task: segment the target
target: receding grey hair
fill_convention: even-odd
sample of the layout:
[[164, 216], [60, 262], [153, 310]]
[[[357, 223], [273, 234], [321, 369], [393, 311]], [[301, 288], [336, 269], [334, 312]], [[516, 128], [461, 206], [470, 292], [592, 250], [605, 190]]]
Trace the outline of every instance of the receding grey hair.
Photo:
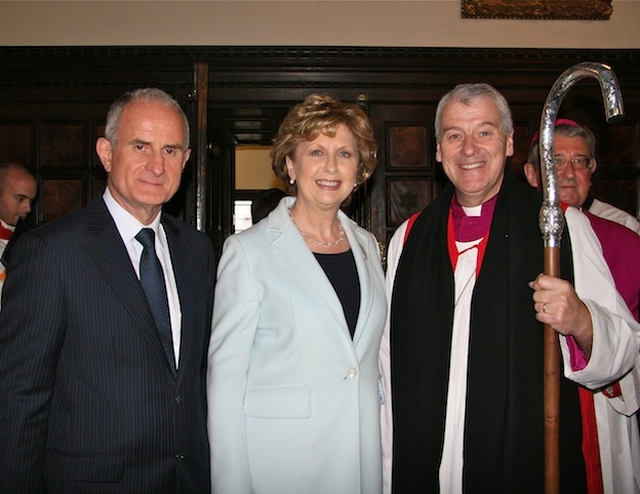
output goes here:
[[163, 90], [156, 88], [140, 88], [128, 92], [123, 95], [113, 102], [107, 114], [105, 133], [105, 137], [112, 145], [116, 144], [119, 127], [121, 122], [122, 114], [127, 105], [135, 101], [159, 102], [177, 111], [182, 118], [184, 123], [185, 131], [184, 141], [185, 149], [189, 147], [190, 137], [189, 122], [184, 112], [175, 99]]
[[501, 124], [501, 131], [505, 136], [510, 134], [513, 129], [513, 121], [511, 111], [507, 101], [503, 95], [490, 85], [485, 83], [469, 83], [465, 84], [460, 84], [443, 96], [440, 100], [437, 107], [434, 126], [436, 142], [440, 142], [441, 136], [442, 115], [447, 104], [451, 102], [460, 102], [468, 107], [475, 100], [483, 98], [489, 98], [494, 101], [500, 114]]
[[[584, 139], [589, 149], [590, 154], [589, 158], [593, 158], [595, 156], [596, 146], [596, 138], [592, 131], [585, 127], [577, 125], [572, 125], [563, 124], [555, 126], [554, 135], [559, 135], [570, 138], [575, 137], [579, 137]], [[531, 144], [526, 162], [532, 164], [535, 168], [539, 167], [540, 160], [539, 145], [539, 139], [537, 139]]]

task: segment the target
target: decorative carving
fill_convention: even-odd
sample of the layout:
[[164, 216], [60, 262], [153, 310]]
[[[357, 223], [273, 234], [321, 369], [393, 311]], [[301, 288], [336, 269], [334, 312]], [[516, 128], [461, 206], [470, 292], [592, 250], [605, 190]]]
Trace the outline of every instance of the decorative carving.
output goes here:
[[548, 1], [542, 0], [527, 1], [517, 0], [461, 0], [461, 6], [462, 18], [507, 19], [538, 19], [571, 20], [608, 20], [613, 10], [612, 0], [552, 0]]

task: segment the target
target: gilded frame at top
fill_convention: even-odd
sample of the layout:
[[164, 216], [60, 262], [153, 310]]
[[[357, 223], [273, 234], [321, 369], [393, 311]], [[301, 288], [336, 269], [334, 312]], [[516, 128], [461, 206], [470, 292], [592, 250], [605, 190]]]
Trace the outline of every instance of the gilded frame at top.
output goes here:
[[537, 19], [560, 20], [608, 20], [613, 10], [612, 0], [517, 0], [461, 0], [461, 6], [462, 18], [489, 19]]

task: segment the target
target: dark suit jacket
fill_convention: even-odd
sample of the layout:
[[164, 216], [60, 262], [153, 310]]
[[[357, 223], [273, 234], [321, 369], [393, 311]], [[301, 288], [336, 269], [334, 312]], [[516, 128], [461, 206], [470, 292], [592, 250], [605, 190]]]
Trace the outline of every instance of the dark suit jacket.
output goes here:
[[115, 224], [101, 197], [80, 212], [24, 234], [13, 252], [4, 289], [0, 326], [0, 493], [54, 492], [165, 493], [209, 492], [209, 460], [205, 421], [204, 374], [213, 300], [215, 258], [209, 238], [175, 219], [163, 214], [161, 221], [167, 235], [182, 311], [182, 329], [179, 371], [175, 377], [170, 370], [145, 297]]
[[10, 256], [10, 252], [12, 251], [16, 241], [22, 234], [29, 230], [28, 224], [23, 220], [19, 219], [15, 227], [14, 232], [6, 246], [1, 256], [0, 261], [6, 268]]

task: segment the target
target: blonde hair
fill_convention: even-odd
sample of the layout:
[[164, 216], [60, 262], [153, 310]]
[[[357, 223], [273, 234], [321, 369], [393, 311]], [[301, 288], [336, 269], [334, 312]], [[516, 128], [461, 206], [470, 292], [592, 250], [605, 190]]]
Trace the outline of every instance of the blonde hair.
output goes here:
[[304, 101], [293, 107], [287, 115], [281, 125], [270, 152], [272, 167], [277, 177], [284, 181], [286, 190], [290, 194], [295, 195], [297, 188], [295, 184], [289, 184], [289, 179], [286, 162], [286, 156], [293, 157], [300, 142], [315, 140], [321, 133], [333, 137], [339, 124], [343, 124], [354, 134], [359, 161], [356, 179], [358, 186], [368, 179], [374, 171], [377, 164], [377, 146], [369, 119], [365, 113], [358, 105], [350, 103], [344, 103], [328, 94], [315, 93], [306, 97]]

